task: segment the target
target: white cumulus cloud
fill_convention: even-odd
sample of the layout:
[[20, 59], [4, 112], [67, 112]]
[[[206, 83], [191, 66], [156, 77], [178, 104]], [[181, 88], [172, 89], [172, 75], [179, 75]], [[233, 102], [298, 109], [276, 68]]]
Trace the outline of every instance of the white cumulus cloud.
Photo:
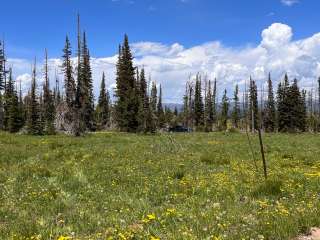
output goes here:
[[[194, 76], [198, 71], [210, 79], [217, 78], [219, 88], [221, 93], [225, 87], [230, 95], [233, 88], [236, 83], [240, 84], [240, 88], [244, 88], [244, 83], [251, 75], [257, 82], [259, 87], [265, 83], [270, 71], [275, 85], [288, 72], [290, 79], [297, 78], [301, 87], [307, 88], [313, 86], [312, 85], [320, 74], [320, 33], [317, 33], [307, 38], [298, 40], [293, 40], [293, 31], [291, 27], [285, 24], [279, 23], [275, 23], [262, 31], [261, 36], [261, 41], [256, 46], [231, 48], [218, 41], [209, 42], [189, 48], [187, 48], [178, 43], [170, 45], [153, 42], [141, 42], [132, 44], [132, 50], [135, 56], [135, 64], [140, 67], [144, 66], [148, 75], [159, 84], [162, 84], [164, 96], [164, 102], [181, 102], [184, 91], [184, 85], [189, 76]], [[92, 67], [96, 99], [99, 92], [100, 80], [103, 71], [106, 72], [107, 80], [107, 85], [111, 91], [115, 85], [115, 65], [117, 61], [117, 55], [100, 58], [92, 58]], [[26, 60], [20, 59], [8, 59], [11, 64], [18, 79], [26, 82], [30, 82], [30, 69], [31, 63]], [[59, 68], [61, 64], [61, 60], [57, 59], [50, 59], [51, 80], [53, 85], [54, 79], [54, 70]], [[41, 79], [41, 71], [37, 76]], [[24, 87], [29, 84], [23, 84]]]

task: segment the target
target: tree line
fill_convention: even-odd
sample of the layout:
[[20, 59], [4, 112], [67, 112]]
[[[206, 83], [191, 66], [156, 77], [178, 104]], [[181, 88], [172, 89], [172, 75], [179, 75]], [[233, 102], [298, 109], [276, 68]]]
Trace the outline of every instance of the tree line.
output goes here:
[[316, 92], [313, 88], [309, 92], [299, 88], [297, 78], [290, 82], [287, 74], [285, 74], [284, 79], [280, 81], [276, 93], [274, 89], [270, 73], [267, 82], [267, 91], [264, 91], [262, 87], [259, 95], [256, 81], [251, 78], [245, 85], [244, 90], [241, 94], [237, 83], [234, 90], [232, 99], [228, 97], [226, 88], [223, 91], [222, 98], [218, 102], [217, 85], [217, 80], [212, 81], [202, 77], [199, 73], [193, 81], [187, 81], [185, 91], [183, 109], [180, 115], [181, 122], [187, 127], [201, 131], [215, 131], [231, 129], [248, 130], [254, 132], [261, 129], [267, 132], [304, 132], [309, 131], [316, 132], [320, 132], [320, 77], [317, 81], [318, 87]]
[[46, 49], [45, 54], [41, 86], [37, 84], [38, 75], [37, 64], [35, 59], [32, 69], [30, 88], [26, 94], [22, 92], [20, 84], [13, 79], [13, 72], [11, 68], [7, 69], [4, 43], [0, 41], [0, 129], [14, 133], [21, 132], [35, 135], [52, 134], [63, 132], [76, 136], [97, 130], [112, 129], [127, 132], [154, 133], [172, 126], [180, 125], [198, 131], [210, 132], [231, 129], [249, 130], [253, 131], [261, 129], [267, 132], [291, 132], [320, 131], [320, 77], [318, 81], [318, 91], [300, 90], [296, 78], [291, 83], [286, 74], [278, 86], [275, 92], [270, 73], [269, 75], [266, 94], [262, 88], [259, 96], [256, 81], [251, 78], [245, 85], [244, 90], [240, 93], [239, 86], [235, 85], [233, 97], [229, 99], [227, 89], [223, 90], [222, 98], [218, 101], [217, 79], [212, 81], [198, 73], [193, 79], [186, 82], [182, 109], [175, 107], [174, 112], [162, 102], [162, 86], [151, 80], [147, 79], [145, 69], [134, 65], [133, 57], [127, 34], [118, 49], [118, 58], [116, 66], [116, 83], [113, 102], [106, 85], [106, 73], [102, 74], [101, 79], [100, 92], [96, 102], [93, 92], [93, 84], [90, 53], [87, 41], [86, 32], [81, 32], [79, 15], [78, 18], [77, 49], [73, 55], [70, 39], [66, 36], [62, 57], [61, 71], [63, 75], [63, 88], [56, 75], [54, 87], [50, 87], [48, 54]]
[[50, 87], [48, 56], [46, 49], [43, 70], [43, 85], [38, 87], [37, 78], [36, 59], [32, 68], [31, 85], [27, 94], [23, 94], [21, 88], [13, 78], [12, 69], [7, 69], [4, 44], [0, 42], [0, 129], [14, 133], [21, 132], [35, 135], [52, 134], [59, 132], [64, 132], [71, 135], [79, 136], [86, 132], [106, 129], [110, 128], [128, 132], [136, 132], [155, 133], [158, 129], [163, 128], [168, 117], [173, 118], [174, 114], [168, 109], [163, 107], [162, 100], [162, 88], [160, 84], [158, 91], [156, 82], [147, 79], [144, 68], [139, 69], [133, 62], [133, 57], [129, 44], [128, 36], [124, 35], [124, 41], [119, 47], [118, 61], [116, 67], [116, 82], [115, 97], [116, 101], [112, 103], [110, 94], [106, 87], [106, 74], [102, 73], [101, 80], [100, 93], [96, 105], [94, 97], [90, 55], [85, 32], [81, 33], [79, 16], [78, 19], [78, 29], [76, 61], [74, 61], [71, 44], [67, 35], [63, 50], [61, 70], [63, 74], [63, 92], [61, 90], [57, 76], [54, 88]]

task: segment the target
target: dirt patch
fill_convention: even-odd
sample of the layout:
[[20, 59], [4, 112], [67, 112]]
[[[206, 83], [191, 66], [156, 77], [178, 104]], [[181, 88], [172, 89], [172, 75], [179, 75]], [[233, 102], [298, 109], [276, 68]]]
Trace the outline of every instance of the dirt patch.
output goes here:
[[320, 240], [320, 228], [312, 228], [310, 231], [310, 233], [308, 235], [300, 236], [292, 240]]

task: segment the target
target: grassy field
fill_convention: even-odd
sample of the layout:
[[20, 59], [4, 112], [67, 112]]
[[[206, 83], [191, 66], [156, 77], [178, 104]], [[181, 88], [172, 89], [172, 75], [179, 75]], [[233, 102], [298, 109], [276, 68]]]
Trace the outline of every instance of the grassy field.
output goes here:
[[244, 134], [234, 133], [202, 133], [148, 136], [113, 133], [97, 133], [81, 138], [73, 138], [65, 136], [31, 137], [0, 133], [0, 239], [126, 239], [212, 239], [216, 240], [267, 239], [289, 239], [314, 226], [320, 226], [320, 136], [308, 134], [300, 135], [265, 135], [265, 140], [269, 174], [269, 181], [265, 184], [262, 172], [257, 137], [252, 135], [259, 171], [257, 171]]

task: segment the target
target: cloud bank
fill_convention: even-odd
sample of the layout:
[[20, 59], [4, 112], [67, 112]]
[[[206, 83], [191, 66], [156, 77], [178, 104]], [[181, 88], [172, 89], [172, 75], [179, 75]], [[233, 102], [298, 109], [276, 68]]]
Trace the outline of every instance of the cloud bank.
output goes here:
[[[320, 74], [320, 33], [317, 33], [307, 38], [298, 40], [292, 40], [293, 36], [293, 31], [290, 26], [280, 23], [275, 23], [262, 31], [261, 36], [261, 42], [254, 46], [234, 48], [223, 45], [220, 41], [213, 41], [189, 48], [186, 48], [177, 42], [171, 45], [154, 42], [140, 42], [131, 44], [135, 59], [135, 64], [140, 67], [144, 66], [151, 79], [155, 80], [158, 84], [162, 84], [164, 95], [164, 102], [171, 103], [177, 103], [182, 101], [182, 97], [184, 93], [184, 85], [189, 76], [193, 76], [198, 72], [208, 76], [209, 79], [217, 79], [220, 92], [226, 87], [231, 96], [234, 85], [238, 83], [243, 89], [245, 80], [248, 80], [250, 76], [258, 82], [258, 87], [265, 83], [270, 71], [275, 85], [283, 76], [287, 72], [291, 79], [298, 78], [301, 87], [310, 88]], [[109, 90], [112, 90], [115, 85], [115, 66], [117, 59], [117, 55], [100, 58], [92, 58], [92, 66], [96, 99], [98, 95], [102, 71], [106, 72]], [[16, 79], [21, 80], [25, 89], [30, 85], [30, 74], [31, 64], [29, 61], [21, 59], [9, 59], [9, 63], [13, 67]], [[51, 79], [53, 85], [54, 79], [54, 70], [59, 68], [61, 64], [61, 60], [57, 59], [50, 59]], [[41, 80], [41, 70], [38, 75]], [[62, 76], [60, 78], [62, 82]]]

